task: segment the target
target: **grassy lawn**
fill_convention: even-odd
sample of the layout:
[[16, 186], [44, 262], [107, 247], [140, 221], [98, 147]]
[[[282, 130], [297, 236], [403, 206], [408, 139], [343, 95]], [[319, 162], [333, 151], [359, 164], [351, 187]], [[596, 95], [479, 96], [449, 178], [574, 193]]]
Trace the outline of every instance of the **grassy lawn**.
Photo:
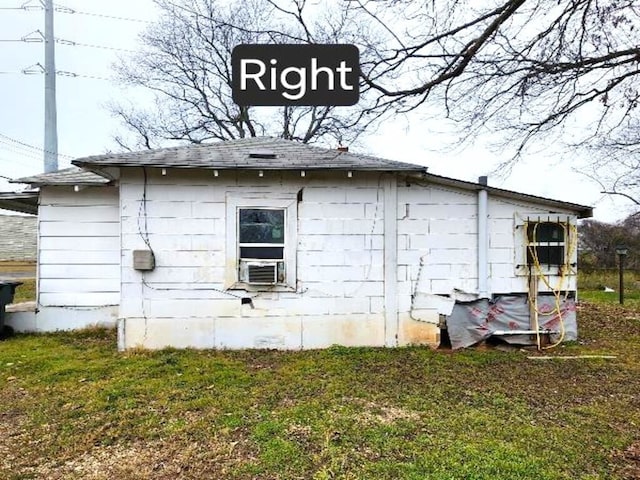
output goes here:
[[[593, 302], [608, 304], [619, 304], [619, 273], [614, 270], [606, 270], [589, 273], [579, 272], [578, 283], [578, 294], [580, 299]], [[624, 275], [624, 284], [625, 288], [624, 297], [624, 301], [626, 305], [636, 307], [640, 309], [640, 273], [628, 271]], [[605, 286], [614, 289], [614, 292], [607, 292], [603, 291]]]
[[114, 331], [95, 330], [72, 334], [18, 335], [0, 344], [0, 478], [7, 479], [280, 479], [615, 479], [640, 478], [640, 350], [640, 314], [635, 308], [593, 303], [580, 306], [581, 341], [546, 353], [550, 355], [616, 354], [616, 359], [528, 360], [532, 352], [473, 350], [452, 353], [421, 348], [387, 349], [358, 349], [334, 348], [323, 351], [295, 352], [255, 351], [231, 352], [200, 351], [116, 352]]
[[7, 261], [0, 261], [0, 274], [9, 274], [10, 277], [12, 274], [19, 273], [32, 274], [32, 277], [28, 278], [20, 278], [16, 280], [24, 283], [17, 287], [14, 298], [14, 303], [18, 303], [28, 301], [34, 301], [36, 297], [36, 282], [35, 278], [36, 274], [36, 264], [33, 262]]
[[26, 278], [17, 280], [23, 283], [16, 288], [13, 303], [17, 303], [31, 301], [35, 301], [36, 297], [36, 278]]

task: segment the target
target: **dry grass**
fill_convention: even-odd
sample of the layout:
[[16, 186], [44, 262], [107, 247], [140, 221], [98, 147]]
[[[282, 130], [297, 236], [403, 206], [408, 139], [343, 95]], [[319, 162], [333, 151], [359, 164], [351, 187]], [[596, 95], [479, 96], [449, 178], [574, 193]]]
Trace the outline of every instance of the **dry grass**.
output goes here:
[[229, 352], [173, 350], [119, 354], [115, 350], [115, 333], [101, 330], [43, 335], [18, 335], [0, 345], [0, 479], [191, 479], [214, 478], [251, 479], [372, 479], [458, 479], [638, 479], [638, 426], [640, 422], [640, 316], [637, 309], [585, 303], [580, 308], [581, 341], [544, 354], [557, 355], [614, 354], [615, 360], [592, 359], [539, 362], [526, 359], [532, 352], [465, 351], [452, 353], [419, 348], [391, 349], [345, 348], [300, 352], [252, 351]]
[[0, 261], [0, 273], [9, 272], [33, 272], [35, 277], [36, 263], [34, 262], [30, 262], [8, 261]]
[[23, 283], [17, 287], [15, 293], [13, 303], [19, 303], [24, 302], [35, 301], [36, 297], [36, 279], [32, 278], [26, 278], [18, 280]]

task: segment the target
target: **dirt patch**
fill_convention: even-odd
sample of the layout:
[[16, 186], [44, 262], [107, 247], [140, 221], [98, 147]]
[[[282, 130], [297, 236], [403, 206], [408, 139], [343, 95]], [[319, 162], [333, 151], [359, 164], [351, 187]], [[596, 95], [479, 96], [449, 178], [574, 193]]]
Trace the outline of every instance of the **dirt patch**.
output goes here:
[[622, 478], [626, 480], [636, 480], [640, 479], [640, 441], [636, 441], [623, 451], [618, 453], [614, 456], [616, 463], [621, 465], [619, 473]]
[[109, 480], [114, 478], [127, 479], [145, 479], [172, 480], [177, 478], [186, 479], [221, 478], [227, 474], [230, 468], [239, 463], [242, 456], [236, 456], [239, 442], [221, 441], [213, 440], [204, 442], [180, 442], [161, 440], [146, 442], [138, 441], [133, 443], [101, 446], [97, 446], [79, 456], [61, 461], [48, 461], [36, 465], [24, 466], [21, 470], [22, 475], [53, 480], [81, 479], [92, 480]]
[[399, 421], [405, 420], [410, 421], [416, 421], [420, 419], [420, 413], [408, 409], [395, 406], [386, 405], [360, 399], [344, 400], [356, 404], [359, 408], [360, 412], [358, 415], [358, 419], [368, 424], [376, 423], [386, 425], [391, 425]]
[[[20, 409], [8, 409], [0, 413], [0, 473], [4, 470], [10, 471], [13, 465], [19, 462], [24, 452], [16, 448], [16, 445], [23, 445], [27, 442], [30, 435], [29, 429], [25, 427], [27, 416]], [[28, 392], [22, 388], [9, 384], [2, 389], [3, 399], [10, 405], [17, 405], [25, 401], [28, 396]], [[11, 381], [12, 376], [7, 379]]]

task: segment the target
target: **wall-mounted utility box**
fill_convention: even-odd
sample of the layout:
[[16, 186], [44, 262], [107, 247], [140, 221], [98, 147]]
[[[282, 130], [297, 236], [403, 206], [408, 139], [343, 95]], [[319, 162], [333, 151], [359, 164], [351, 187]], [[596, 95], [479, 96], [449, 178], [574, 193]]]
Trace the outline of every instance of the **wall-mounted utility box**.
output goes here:
[[133, 266], [135, 270], [144, 271], [152, 271], [155, 267], [155, 259], [152, 250], [133, 250]]

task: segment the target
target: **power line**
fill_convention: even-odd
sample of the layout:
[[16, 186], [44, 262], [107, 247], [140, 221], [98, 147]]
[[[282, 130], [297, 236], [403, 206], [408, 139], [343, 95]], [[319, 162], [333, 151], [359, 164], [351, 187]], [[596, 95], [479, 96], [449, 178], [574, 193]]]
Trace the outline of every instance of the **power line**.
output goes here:
[[[40, 151], [38, 152], [43, 152], [47, 153], [44, 149], [13, 138], [4, 134], [0, 133], [0, 137], [12, 143], [17, 144], [30, 149]], [[70, 159], [75, 157], [69, 155], [59, 154], [59, 156], [65, 157]], [[2, 140], [0, 140], [0, 142], [5, 143], [7, 142], [2, 142]]]
[[97, 80], [101, 80], [110, 82], [113, 80], [112, 79], [105, 77], [98, 76], [92, 75], [79, 74], [74, 72], [64, 71], [57, 71], [56, 74], [63, 77], [79, 78], [83, 78]]
[[[106, 77], [95, 75], [81, 74], [73, 72], [59, 70], [55, 73], [61, 77], [74, 78], [80, 78], [112, 82], [113, 78]], [[0, 75], [24, 75], [28, 76], [35, 75], [40, 75], [44, 73], [44, 71], [36, 71], [25, 69], [21, 71], [0, 71]]]
[[0, 42], [13, 42], [18, 43], [16, 42], [33, 43], [44, 43], [44, 35], [40, 30], [36, 30], [28, 34], [23, 36], [19, 39], [0, 39]]
[[30, 159], [40, 159], [38, 152], [28, 150], [23, 147], [5, 141], [0, 138], [0, 149], [6, 150], [12, 152], [12, 154], [16, 154]]
[[[117, 47], [94, 44], [83, 43], [65, 39], [56, 38], [55, 42], [62, 45], [71, 46], [76, 46], [109, 50], [127, 52], [134, 53], [133, 50], [119, 48]], [[17, 43], [21, 42], [26, 43], [44, 43], [44, 36], [40, 30], [36, 30], [18, 39], [0, 39], [0, 42], [10, 42]]]
[[88, 44], [67, 40], [56, 40], [57, 42], [63, 45], [84, 47], [101, 49], [117, 51], [133, 53], [135, 52], [132, 50], [124, 49], [115, 47], [93, 44]]
[[19, 163], [25, 165], [29, 165], [40, 164], [42, 161], [42, 157], [37, 155], [34, 151], [32, 155], [31, 153], [19, 150], [9, 144], [0, 143], [0, 151], [8, 152], [13, 158], [13, 163]]
[[[43, 4], [37, 0], [29, 0], [19, 7], [0, 7], [0, 10], [13, 10], [34, 11], [43, 10], [44, 8]], [[35, 6], [31, 4], [36, 3]]]
[[[59, 13], [84, 15], [115, 20], [143, 23], [151, 23], [150, 21], [137, 18], [124, 17], [77, 10], [71, 8], [63, 5], [57, 5], [54, 10]], [[19, 7], [0, 7], [0, 10], [14, 10], [31, 11], [44, 10], [43, 5], [30, 5], [26, 4]]]
[[0, 141], [0, 151], [6, 152], [12, 156], [13, 158], [12, 162], [31, 166], [42, 161], [42, 157], [38, 156], [33, 151], [33, 156], [31, 153], [19, 150], [14, 146], [10, 144], [5, 144]]
[[[111, 78], [94, 75], [81, 74], [69, 71], [57, 70], [55, 73], [59, 76], [64, 77], [79, 78], [83, 78], [99, 80], [107, 81], [111, 82], [113, 80]], [[28, 75], [38, 75], [46, 73], [46, 69], [39, 63], [37, 63], [22, 70], [21, 74]]]
[[127, 17], [115, 16], [104, 14], [76, 10], [62, 5], [57, 5], [55, 11], [60, 13], [75, 14], [90, 16], [109, 19], [115, 20], [135, 22], [142, 23], [151, 23], [150, 21], [146, 20]]

